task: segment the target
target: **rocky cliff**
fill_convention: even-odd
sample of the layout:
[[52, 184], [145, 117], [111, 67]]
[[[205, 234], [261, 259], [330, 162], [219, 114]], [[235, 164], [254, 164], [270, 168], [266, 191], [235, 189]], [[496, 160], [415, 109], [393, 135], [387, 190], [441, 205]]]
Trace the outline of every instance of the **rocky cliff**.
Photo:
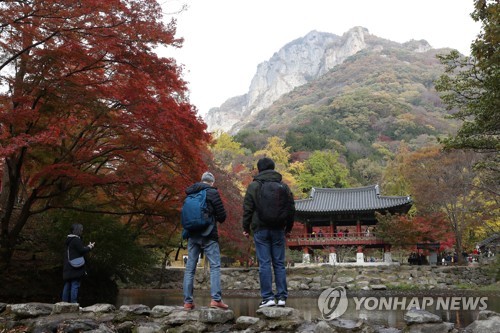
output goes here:
[[[370, 35], [366, 28], [360, 27], [354, 27], [341, 36], [329, 33], [313, 31], [304, 36], [289, 43], [283, 47], [268, 60], [258, 65], [256, 73], [252, 80], [247, 94], [230, 98], [219, 107], [211, 108], [205, 118], [209, 131], [221, 130], [235, 134], [245, 123], [255, 117], [259, 112], [273, 104], [280, 97], [298, 87], [317, 79], [336, 66], [342, 63], [349, 57], [365, 49], [380, 49], [389, 41]], [[431, 48], [426, 41], [411, 41], [401, 46], [416, 52], [422, 52]]]

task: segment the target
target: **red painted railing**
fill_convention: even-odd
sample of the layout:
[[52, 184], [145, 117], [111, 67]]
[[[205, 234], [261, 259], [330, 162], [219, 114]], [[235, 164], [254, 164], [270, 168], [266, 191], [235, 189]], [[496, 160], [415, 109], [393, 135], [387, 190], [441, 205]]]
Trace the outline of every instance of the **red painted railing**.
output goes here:
[[348, 245], [382, 245], [386, 244], [384, 241], [378, 238], [372, 233], [368, 234], [364, 232], [358, 233], [352, 232], [347, 234], [334, 234], [328, 233], [312, 235], [313, 234], [303, 235], [292, 234], [287, 240], [287, 246], [325, 246]]

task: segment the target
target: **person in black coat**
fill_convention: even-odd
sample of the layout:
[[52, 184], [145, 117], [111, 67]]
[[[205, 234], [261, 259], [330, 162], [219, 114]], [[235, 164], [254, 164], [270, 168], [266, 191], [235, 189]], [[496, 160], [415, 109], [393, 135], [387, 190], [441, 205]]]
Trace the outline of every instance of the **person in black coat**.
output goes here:
[[[271, 225], [261, 219], [258, 210], [260, 191], [262, 187], [261, 182], [269, 181], [282, 182], [282, 175], [275, 170], [275, 162], [267, 156], [258, 160], [257, 164], [258, 174], [254, 177], [254, 181], [249, 184], [244, 197], [242, 225], [243, 229], [243, 236], [249, 238], [252, 231], [253, 233], [256, 254], [259, 265], [259, 278], [262, 301], [260, 302], [259, 307], [266, 307], [278, 305], [284, 307], [288, 296], [288, 292], [286, 278], [285, 254], [286, 248], [286, 241], [285, 237], [290, 233], [293, 227], [295, 212], [295, 202], [292, 193], [287, 185], [282, 183], [285, 188], [287, 193], [288, 209], [288, 214], [286, 218]], [[276, 293], [273, 292], [273, 279], [276, 287]]]
[[63, 276], [64, 286], [62, 294], [62, 301], [70, 303], [78, 303], [78, 294], [82, 277], [86, 275], [85, 263], [79, 267], [73, 267], [69, 261], [78, 257], [82, 257], [93, 248], [95, 243], [90, 242], [87, 246], [83, 245], [82, 235], [83, 231], [83, 225], [79, 224], [73, 224], [65, 242], [65, 249], [63, 271]]

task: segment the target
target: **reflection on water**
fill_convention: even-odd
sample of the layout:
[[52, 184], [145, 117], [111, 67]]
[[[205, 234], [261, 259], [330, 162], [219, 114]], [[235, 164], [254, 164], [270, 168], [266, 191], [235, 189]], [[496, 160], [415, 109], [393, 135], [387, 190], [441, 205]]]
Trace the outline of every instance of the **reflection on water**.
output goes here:
[[[399, 308], [395, 310], [367, 310], [362, 307], [356, 310], [355, 296], [359, 302], [360, 297], [382, 297], [397, 296], [397, 293], [386, 291], [388, 292], [365, 292], [361, 294], [349, 295], [349, 304], [347, 310], [340, 318], [345, 319], [365, 319], [372, 324], [390, 327], [402, 328], [404, 324], [403, 315], [407, 311]], [[118, 295], [116, 306], [135, 304], [143, 304], [152, 308], [156, 305], [169, 305], [182, 306], [183, 302], [182, 290], [148, 289], [122, 289]], [[255, 316], [260, 300], [258, 291], [229, 291], [224, 293], [224, 300], [234, 312], [235, 317], [244, 316]], [[318, 305], [318, 294], [305, 295], [298, 292], [291, 292], [286, 306], [300, 310], [303, 314], [305, 320], [311, 321], [322, 317]], [[424, 309], [428, 311], [437, 314], [445, 321], [454, 323], [457, 328], [465, 327], [475, 320], [480, 310], [461, 310], [447, 311], [440, 309], [436, 310], [436, 302], [431, 306]], [[494, 294], [463, 293], [455, 292], [455, 296], [480, 297], [489, 297], [486, 303], [488, 310], [500, 312], [500, 295]], [[207, 290], [195, 290], [195, 303], [199, 306], [208, 306], [211, 298]], [[409, 299], [414, 296], [420, 300], [420, 305], [423, 297], [427, 298], [431, 297], [435, 299], [440, 296], [429, 291], [424, 294], [420, 293], [412, 295], [407, 293], [402, 295]]]

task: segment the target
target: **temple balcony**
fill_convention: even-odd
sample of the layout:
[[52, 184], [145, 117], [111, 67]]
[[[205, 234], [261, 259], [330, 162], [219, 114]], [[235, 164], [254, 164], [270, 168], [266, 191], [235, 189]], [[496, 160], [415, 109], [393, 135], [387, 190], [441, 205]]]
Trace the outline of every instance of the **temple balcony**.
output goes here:
[[310, 234], [304, 235], [291, 234], [286, 240], [286, 245], [290, 247], [313, 246], [322, 246], [326, 247], [331, 246], [345, 246], [380, 245], [388, 244], [386, 242], [372, 234], [367, 236], [365, 232], [360, 233], [353, 232], [346, 234], [335, 234], [325, 233], [322, 235], [314, 235]]

